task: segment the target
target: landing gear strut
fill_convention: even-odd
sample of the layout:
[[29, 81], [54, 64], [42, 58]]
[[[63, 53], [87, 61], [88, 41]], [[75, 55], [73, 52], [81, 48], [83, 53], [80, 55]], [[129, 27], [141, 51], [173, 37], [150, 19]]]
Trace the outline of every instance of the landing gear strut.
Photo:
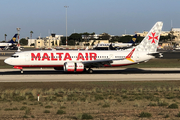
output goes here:
[[87, 71], [85, 67], [83, 72], [87, 72]]

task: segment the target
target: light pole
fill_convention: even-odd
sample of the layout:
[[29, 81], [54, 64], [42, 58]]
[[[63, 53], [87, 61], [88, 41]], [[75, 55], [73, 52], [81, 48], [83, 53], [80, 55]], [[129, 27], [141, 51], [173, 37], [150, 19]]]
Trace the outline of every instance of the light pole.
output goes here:
[[21, 28], [16, 27], [18, 28], [16, 28], [18, 32], [18, 51], [20, 51], [20, 50], [19, 47], [20, 49], [19, 38], [19, 33]]
[[66, 47], [67, 45], [67, 8], [70, 6], [64, 6], [66, 9]]

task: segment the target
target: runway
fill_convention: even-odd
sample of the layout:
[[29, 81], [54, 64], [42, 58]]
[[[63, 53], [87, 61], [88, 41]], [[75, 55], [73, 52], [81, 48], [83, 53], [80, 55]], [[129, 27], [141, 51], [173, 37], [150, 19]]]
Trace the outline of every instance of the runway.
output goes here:
[[37, 69], [28, 69], [24, 70], [24, 74], [21, 74], [19, 70], [11, 69], [1, 69], [0, 72], [0, 82], [75, 82], [80, 81], [78, 82], [85, 81], [157, 81], [176, 80], [180, 80], [180, 68], [142, 68], [144, 69], [130, 68], [125, 69], [119, 68], [113, 69], [109, 69], [105, 68], [107, 69], [94, 69], [94, 73], [93, 74], [83, 73], [65, 73], [62, 71], [55, 71], [51, 69], [45, 69], [41, 70]]

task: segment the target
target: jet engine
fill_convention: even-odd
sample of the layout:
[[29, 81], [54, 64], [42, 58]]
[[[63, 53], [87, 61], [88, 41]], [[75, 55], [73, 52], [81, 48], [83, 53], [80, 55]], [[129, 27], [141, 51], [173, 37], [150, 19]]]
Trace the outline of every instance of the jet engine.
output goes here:
[[84, 70], [84, 65], [81, 63], [67, 62], [65, 62], [64, 65], [64, 71], [67, 72], [83, 72]]
[[80, 63], [75, 63], [75, 67], [76, 65], [75, 70], [77, 72], [83, 72], [84, 70], [84, 64]]

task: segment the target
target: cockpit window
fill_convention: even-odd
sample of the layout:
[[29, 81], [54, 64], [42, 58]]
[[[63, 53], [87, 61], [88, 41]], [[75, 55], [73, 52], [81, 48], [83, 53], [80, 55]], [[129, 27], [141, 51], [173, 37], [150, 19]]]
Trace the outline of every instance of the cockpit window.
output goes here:
[[20, 57], [17, 55], [12, 55], [11, 57], [16, 58]]

